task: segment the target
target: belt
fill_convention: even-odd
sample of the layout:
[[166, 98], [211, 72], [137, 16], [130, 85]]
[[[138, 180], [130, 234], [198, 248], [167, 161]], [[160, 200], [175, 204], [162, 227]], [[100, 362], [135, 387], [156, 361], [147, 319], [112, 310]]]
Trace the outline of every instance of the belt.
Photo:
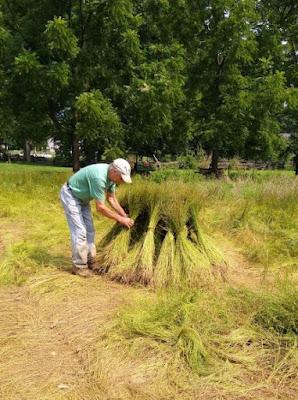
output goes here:
[[66, 185], [70, 192], [71, 192], [72, 196], [79, 200], [81, 200], [77, 198], [73, 193], [69, 184], [69, 182], [66, 182]]

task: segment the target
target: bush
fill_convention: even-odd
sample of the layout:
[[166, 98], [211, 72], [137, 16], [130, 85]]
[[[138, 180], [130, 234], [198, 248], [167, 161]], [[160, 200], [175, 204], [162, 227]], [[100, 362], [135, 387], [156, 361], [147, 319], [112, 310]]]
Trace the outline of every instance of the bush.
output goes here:
[[150, 174], [150, 178], [153, 182], [160, 183], [169, 180], [175, 180], [175, 181], [179, 180], [185, 182], [196, 182], [203, 179], [203, 177], [192, 170], [182, 170], [170, 168], [165, 169], [163, 168], [155, 171]]

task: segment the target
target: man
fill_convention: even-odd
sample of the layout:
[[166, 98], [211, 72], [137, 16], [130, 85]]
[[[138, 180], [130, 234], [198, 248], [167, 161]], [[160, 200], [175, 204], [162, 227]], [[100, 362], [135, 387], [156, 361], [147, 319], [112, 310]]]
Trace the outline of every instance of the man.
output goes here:
[[[126, 182], [131, 184], [131, 169], [129, 163], [125, 160], [120, 158], [115, 160], [110, 164], [95, 164], [83, 168], [73, 175], [69, 180], [62, 188], [60, 194], [61, 202], [64, 209], [71, 234], [73, 274], [83, 277], [90, 277], [93, 275], [92, 271], [96, 266], [95, 262], [96, 250], [94, 242], [95, 232], [91, 212], [90, 201], [94, 198], [97, 211], [105, 216], [115, 220], [129, 229], [133, 226], [134, 222], [125, 212], [118, 202], [115, 193], [115, 184]], [[110, 204], [115, 211], [110, 210], [105, 204], [105, 196]]]

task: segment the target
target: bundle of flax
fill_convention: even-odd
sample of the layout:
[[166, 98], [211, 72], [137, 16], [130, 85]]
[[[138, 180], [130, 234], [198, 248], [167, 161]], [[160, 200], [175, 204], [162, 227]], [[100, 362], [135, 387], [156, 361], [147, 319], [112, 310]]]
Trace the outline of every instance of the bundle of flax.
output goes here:
[[189, 218], [190, 206], [188, 199], [179, 195], [180, 196], [175, 196], [173, 200], [167, 207], [165, 211], [165, 219], [174, 233], [175, 241], [175, 249], [174, 260], [172, 268], [172, 277], [174, 286], [179, 287], [179, 286], [196, 287], [201, 286], [211, 279], [212, 275], [210, 266], [210, 262], [200, 250], [198, 246], [188, 238], [189, 231], [187, 227], [187, 222]]
[[158, 257], [154, 271], [154, 284], [157, 288], [161, 288], [165, 286], [174, 286], [175, 280], [174, 262], [175, 256], [175, 239], [173, 233], [171, 229], [169, 229], [165, 236], [161, 246], [160, 252]]
[[[105, 245], [111, 236], [110, 232], [103, 240], [102, 245], [103, 249], [101, 253], [101, 261], [102, 269], [106, 271], [110, 271], [110, 269], [117, 266], [125, 259], [128, 254], [129, 247], [131, 234], [131, 230], [125, 227], [121, 226], [117, 233], [117, 225], [116, 223], [112, 229], [115, 234], [108, 244]], [[136, 189], [129, 188], [129, 190], [126, 194], [124, 200], [128, 205], [130, 216], [134, 221], [141, 211], [143, 206], [143, 198], [142, 194], [141, 189], [137, 187]]]
[[[114, 238], [110, 245], [104, 250], [105, 254], [105, 261], [108, 265], [108, 275], [113, 279], [123, 281], [127, 284], [136, 280], [131, 270], [135, 267], [136, 261], [137, 247], [131, 248], [131, 236], [132, 230], [125, 227], [123, 227], [119, 235]], [[144, 195], [142, 186], [137, 186], [134, 188], [130, 187], [127, 193], [127, 202], [130, 218], [136, 220], [146, 206], [146, 199]], [[115, 262], [116, 258], [118, 262]]]
[[129, 211], [130, 217], [136, 221], [133, 229], [128, 229], [114, 226], [102, 241], [103, 247], [101, 255], [103, 268], [110, 278], [129, 284], [138, 282], [147, 285], [153, 285], [159, 288], [167, 286], [182, 287], [197, 287], [208, 285], [214, 281], [214, 271], [213, 267], [223, 263], [223, 256], [213, 244], [210, 238], [203, 233], [199, 223], [199, 211], [202, 205], [202, 198], [197, 194], [196, 189], [184, 184], [165, 184], [162, 188], [154, 183], [146, 182], [146, 184], [140, 183], [126, 190], [123, 200]]
[[207, 234], [203, 232], [199, 224], [199, 208], [198, 204], [192, 204], [190, 210], [191, 216], [190, 220], [192, 224], [192, 228], [194, 233], [193, 237], [195, 242], [200, 249], [200, 250], [210, 262], [213, 268], [213, 272], [215, 275], [219, 275], [224, 279], [226, 279], [227, 267], [228, 263], [227, 259], [221, 251], [215, 245], [212, 240]]
[[146, 206], [143, 206], [143, 217], [147, 212], [147, 220], [149, 221], [147, 227], [143, 225], [141, 226], [136, 223], [136, 228], [145, 230], [141, 236], [141, 239], [132, 246], [127, 255], [119, 264], [110, 270], [110, 276], [115, 279], [128, 283], [135, 282], [140, 282], [144, 284], [148, 284], [151, 283], [153, 276], [154, 261], [155, 255], [155, 241], [154, 237], [155, 229], [160, 217], [159, 214], [159, 208], [158, 199], [156, 195], [156, 190], [151, 190], [151, 192], [143, 194], [146, 199]]

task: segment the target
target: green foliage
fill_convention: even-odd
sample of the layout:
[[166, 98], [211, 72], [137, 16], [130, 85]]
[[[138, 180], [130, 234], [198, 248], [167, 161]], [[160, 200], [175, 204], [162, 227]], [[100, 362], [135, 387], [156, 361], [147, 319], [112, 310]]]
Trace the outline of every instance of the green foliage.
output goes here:
[[53, 137], [61, 142], [65, 148], [64, 154], [73, 154], [73, 163], [78, 169], [81, 149], [81, 161], [88, 163], [96, 161], [107, 150], [113, 149], [138, 151], [141, 155], [152, 154], [183, 156], [188, 167], [196, 168], [196, 164], [187, 154], [187, 150], [201, 148], [213, 155], [212, 168], [217, 165], [219, 157], [239, 156], [265, 160], [285, 157], [293, 150], [278, 136], [285, 125], [295, 134], [297, 127], [297, 114], [296, 31], [295, 6], [276, 2], [246, 0], [242, 1], [222, 0], [212, 3], [202, 0], [199, 5], [190, 1], [142, 1], [120, 0], [109, 2], [96, 1], [44, 1], [15, 0], [0, 3], [0, 77], [4, 83], [0, 91], [1, 113], [1, 135], [15, 142], [42, 143], [47, 137]]
[[136, 70], [136, 75], [127, 89], [126, 96], [126, 118], [128, 122], [128, 128], [130, 145], [141, 154], [150, 153], [155, 153], [157, 149], [165, 153], [167, 150], [163, 135], [167, 135], [167, 140], [171, 142], [178, 135], [174, 130], [174, 115], [178, 106], [184, 101], [184, 94], [182, 89], [184, 82], [183, 69], [184, 71], [184, 59], [183, 61], [184, 49], [176, 41], [165, 46], [161, 44], [149, 44], [147, 51], [147, 62], [140, 64]]
[[179, 157], [179, 160], [182, 164], [183, 168], [188, 169], [198, 170], [200, 160], [196, 156], [192, 154], [190, 154], [183, 156]]
[[52, 55], [62, 59], [74, 59], [78, 54], [80, 50], [76, 36], [73, 34], [67, 25], [67, 21], [60, 17], [54, 17], [53, 21], [49, 21], [46, 27], [45, 34], [47, 39], [48, 45], [49, 50]]
[[[41, 66], [38, 60], [37, 54], [31, 52], [24, 49], [21, 54], [17, 57], [15, 57], [15, 73], [19, 75], [24, 75], [35, 74], [40, 70]], [[29, 76], [32, 78], [32, 75]]]
[[121, 143], [122, 139], [122, 128], [119, 117], [111, 104], [102, 94], [99, 90], [89, 93], [86, 92], [81, 94], [77, 98], [75, 105], [80, 117], [81, 121], [77, 128], [77, 132], [81, 138], [87, 138], [91, 140], [100, 137], [101, 140], [106, 142], [110, 146], [115, 143]]
[[185, 182], [197, 182], [204, 179], [202, 175], [200, 175], [195, 171], [191, 170], [187, 170], [171, 169], [162, 168], [155, 171], [151, 172], [150, 176], [150, 180], [151, 180], [157, 183], [160, 183], [164, 181], [171, 180], [177, 180]]
[[57, 85], [59, 87], [68, 86], [68, 85], [70, 81], [70, 66], [65, 61], [59, 62], [53, 61], [52, 63], [48, 65], [45, 69], [45, 75], [48, 80], [44, 83], [47, 85], [48, 90], [50, 90], [54, 94], [57, 89]]

